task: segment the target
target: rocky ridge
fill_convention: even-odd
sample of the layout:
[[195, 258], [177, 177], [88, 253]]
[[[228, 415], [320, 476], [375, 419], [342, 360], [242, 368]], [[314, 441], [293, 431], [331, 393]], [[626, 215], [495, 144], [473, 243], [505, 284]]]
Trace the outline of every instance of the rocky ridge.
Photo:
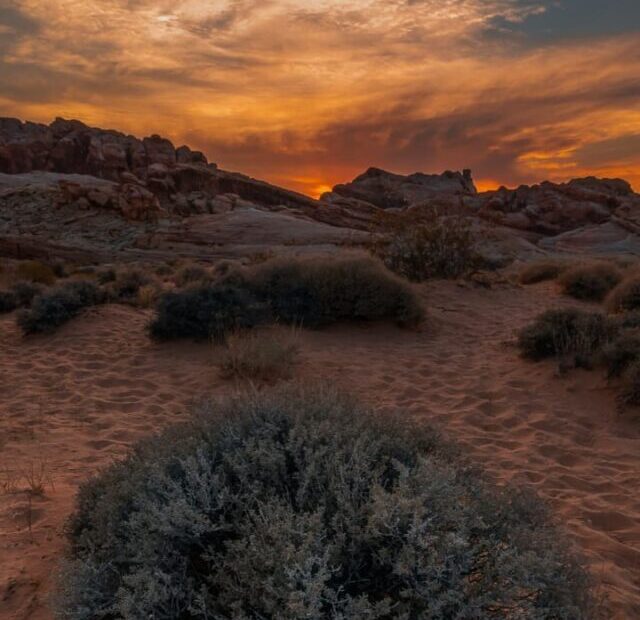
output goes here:
[[93, 128], [74, 120], [57, 119], [48, 125], [0, 117], [0, 252], [15, 255], [51, 254], [81, 255], [96, 260], [111, 257], [161, 257], [176, 253], [205, 258], [275, 250], [306, 251], [363, 243], [376, 227], [381, 213], [435, 209], [443, 216], [460, 213], [469, 216], [490, 242], [514, 256], [550, 251], [640, 252], [640, 198], [625, 181], [614, 179], [577, 179], [564, 184], [549, 183], [478, 193], [470, 171], [401, 175], [372, 167], [349, 183], [338, 185], [318, 200], [240, 174], [221, 170], [202, 153], [185, 146], [176, 147], [168, 140], [157, 135], [141, 139], [115, 131]]

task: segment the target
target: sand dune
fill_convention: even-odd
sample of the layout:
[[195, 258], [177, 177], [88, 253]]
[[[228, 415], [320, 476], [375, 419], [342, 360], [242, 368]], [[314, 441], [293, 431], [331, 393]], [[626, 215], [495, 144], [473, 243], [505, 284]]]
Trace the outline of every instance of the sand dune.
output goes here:
[[[616, 414], [614, 395], [597, 373], [578, 371], [557, 378], [553, 363], [533, 364], [520, 360], [513, 344], [513, 332], [548, 307], [573, 303], [559, 297], [551, 284], [524, 289], [490, 290], [437, 282], [423, 288], [430, 314], [428, 324], [419, 333], [382, 326], [347, 326], [302, 334], [302, 358], [296, 376], [333, 381], [382, 410], [402, 408], [419, 423], [433, 422], [446, 428], [499, 482], [514, 480], [534, 487], [549, 503], [584, 552], [610, 607], [609, 618], [640, 618], [640, 424], [630, 415]], [[1, 373], [0, 378], [0, 467], [19, 476], [17, 491], [25, 487], [23, 474], [44, 466], [46, 495], [29, 500], [26, 492], [0, 494], [0, 618], [51, 618], [47, 600], [57, 559], [64, 549], [63, 522], [72, 509], [76, 486], [94, 471], [124, 454], [133, 441], [184, 418], [190, 401], [208, 392], [220, 396], [236, 388], [218, 377], [214, 366], [215, 350], [208, 344], [152, 344], [144, 333], [148, 312], [113, 305], [92, 310], [52, 335], [22, 339], [11, 316], [0, 318]]]

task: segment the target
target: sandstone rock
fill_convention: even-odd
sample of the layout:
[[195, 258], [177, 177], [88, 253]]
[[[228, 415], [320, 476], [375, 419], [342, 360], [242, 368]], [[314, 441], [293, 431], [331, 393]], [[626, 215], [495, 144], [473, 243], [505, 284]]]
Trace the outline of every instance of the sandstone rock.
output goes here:
[[[350, 183], [335, 186], [332, 193], [343, 197], [363, 201], [383, 209], [394, 208], [402, 208], [432, 199], [436, 196], [440, 198], [446, 197], [454, 200], [459, 196], [472, 196], [476, 194], [476, 189], [472, 180], [470, 171], [456, 172], [447, 171], [440, 175], [429, 175], [421, 173], [417, 173], [407, 176], [395, 174], [376, 168], [370, 168], [363, 174], [359, 176]], [[320, 200], [331, 202], [333, 197], [325, 195]]]

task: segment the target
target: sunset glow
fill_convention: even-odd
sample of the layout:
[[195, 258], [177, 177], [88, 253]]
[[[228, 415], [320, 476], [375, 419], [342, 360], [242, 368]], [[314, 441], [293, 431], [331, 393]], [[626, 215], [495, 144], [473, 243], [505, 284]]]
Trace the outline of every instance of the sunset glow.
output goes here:
[[640, 189], [640, 6], [633, 0], [606, 3], [587, 0], [357, 0], [347, 3], [334, 0], [236, 0], [171, 2], [164, 0], [10, 0], [0, 3], [0, 115], [45, 122], [61, 116], [140, 135], [158, 133], [200, 149], [223, 168], [247, 173], [315, 196], [375, 165], [401, 173], [471, 168], [481, 188], [592, 175], [625, 177]]

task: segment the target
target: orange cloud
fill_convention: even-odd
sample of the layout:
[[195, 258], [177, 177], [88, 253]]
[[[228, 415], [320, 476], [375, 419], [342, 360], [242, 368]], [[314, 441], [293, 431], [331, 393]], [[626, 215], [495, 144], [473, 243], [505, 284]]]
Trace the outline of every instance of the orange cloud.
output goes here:
[[219, 2], [151, 0], [9, 0], [10, 11], [0, 14], [0, 60], [0, 114], [48, 122], [59, 115], [138, 134], [160, 133], [203, 150], [223, 167], [238, 170], [314, 195], [374, 164], [401, 172], [471, 167], [477, 177], [499, 185], [592, 174], [625, 175], [639, 185], [640, 149], [629, 149], [625, 140], [640, 133], [640, 86], [633, 76], [640, 74], [640, 38], [631, 34], [533, 44], [492, 29], [494, 24], [519, 24], [546, 11], [548, 2], [515, 0], [355, 0], [347, 5], [336, 0], [228, 0]]

